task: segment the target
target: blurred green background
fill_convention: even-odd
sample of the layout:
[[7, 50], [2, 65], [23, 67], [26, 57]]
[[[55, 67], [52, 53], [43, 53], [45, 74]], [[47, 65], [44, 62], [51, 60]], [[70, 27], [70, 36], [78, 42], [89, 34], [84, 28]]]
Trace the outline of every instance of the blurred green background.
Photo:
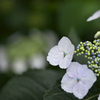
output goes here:
[[80, 38], [84, 40], [89, 39], [89, 40], [93, 39], [94, 34], [100, 29], [100, 19], [86, 23], [86, 19], [90, 16], [96, 11], [100, 9], [100, 1], [98, 0], [76, 0], [27, 0], [0, 0], [0, 43], [5, 43], [7, 37], [16, 32], [16, 31], [20, 31], [24, 34], [27, 35], [29, 30], [32, 28], [37, 28], [42, 31], [46, 29], [50, 29], [57, 32], [58, 36], [60, 37], [64, 36], [62, 35], [68, 36], [69, 32], [72, 27], [75, 28], [76, 31]]
[[[75, 46], [81, 41], [93, 41], [94, 39], [94, 34], [98, 31], [100, 30], [100, 18], [92, 21], [90, 22], [86, 22], [86, 21], [92, 14], [98, 10], [100, 10], [100, 0], [0, 0], [0, 90], [6, 83], [10, 79], [17, 74], [23, 74], [21, 73], [28, 71], [26, 70], [43, 69], [50, 67], [52, 69], [56, 69], [56, 67], [54, 67], [50, 66], [48, 62], [46, 60], [47, 55], [50, 48], [57, 44], [57, 43], [61, 37], [65, 36], [69, 37], [72, 42]], [[74, 59], [81, 63], [86, 63], [86, 59], [83, 57], [78, 57], [78, 59], [75, 55]], [[35, 74], [31, 74], [31, 76], [33, 75]]]
[[[34, 58], [40, 59], [41, 63], [39, 64], [43, 66], [48, 66], [46, 59], [47, 54], [51, 47], [55, 45], [61, 37], [66, 36], [67, 36], [71, 39], [72, 43], [76, 46], [81, 41], [87, 41], [85, 40], [93, 41], [94, 39], [94, 35], [99, 29], [100, 31], [100, 19], [96, 19], [96, 20], [90, 22], [86, 22], [87, 18], [89, 17], [95, 12], [100, 9], [100, 1], [98, 0], [70, 0], [0, 0], [0, 51], [1, 69], [5, 72], [8, 70], [12, 71], [13, 67], [9, 68], [6, 67], [9, 66], [18, 66], [20, 65], [24, 67], [25, 64], [25, 67], [24, 72], [28, 69], [26, 66], [31, 66], [32, 69], [35, 65], [39, 67], [37, 68], [42, 68], [36, 63], [39, 61]], [[18, 71], [14, 73], [16, 73], [22, 69], [18, 68]], [[44, 62], [44, 63], [41, 62], [45, 61]]]

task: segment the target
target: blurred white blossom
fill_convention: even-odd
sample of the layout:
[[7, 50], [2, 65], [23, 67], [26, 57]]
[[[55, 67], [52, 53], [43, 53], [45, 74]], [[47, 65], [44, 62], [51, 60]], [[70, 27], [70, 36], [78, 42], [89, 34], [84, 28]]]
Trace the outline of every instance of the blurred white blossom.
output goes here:
[[32, 56], [31, 56], [29, 60], [29, 66], [33, 69], [42, 69], [46, 67], [47, 63], [44, 55], [42, 54], [36, 54]]
[[[7, 70], [7, 69], [9, 65], [9, 71], [10, 69], [13, 73], [17, 74], [21, 74], [26, 71], [27, 71], [28, 67], [29, 68], [35, 69], [34, 68], [38, 69], [45, 68], [47, 66], [46, 55], [48, 51], [49, 51], [51, 47], [55, 45], [57, 42], [58, 38], [55, 32], [51, 30], [41, 31], [36, 28], [32, 28], [34, 29], [30, 29], [29, 34], [27, 36], [22, 33], [21, 31], [18, 31], [13, 34], [7, 38], [7, 41], [6, 50], [1, 50], [0, 53], [0, 71], [4, 71]], [[10, 63], [8, 63], [8, 59], [7, 56], [8, 54], [9, 60]], [[7, 54], [6, 53], [5, 51], [7, 51]]]
[[98, 100], [100, 100], [100, 94], [98, 97]]
[[94, 20], [98, 18], [100, 18], [100, 10], [97, 11], [91, 16], [87, 19], [88, 22]]
[[27, 70], [27, 64], [25, 59], [23, 58], [16, 58], [12, 63], [12, 68], [11, 69], [14, 73], [19, 74], [21, 74]]
[[94, 36], [94, 38], [98, 38], [100, 35], [100, 31], [98, 31]]
[[6, 52], [6, 48], [4, 46], [0, 46], [0, 72], [7, 72], [9, 68], [8, 69], [9, 64], [8, 57]]
[[82, 65], [77, 62], [72, 62], [68, 68], [67, 71], [63, 77], [61, 81], [61, 88], [65, 91], [71, 93], [73, 93], [77, 98], [81, 99], [87, 94], [89, 90], [97, 79], [96, 78], [96, 77], [93, 72], [93, 71], [88, 68], [87, 65]]
[[59, 65], [60, 68], [65, 69], [68, 67], [71, 62], [72, 58], [73, 58], [74, 50], [74, 46], [71, 42], [67, 37], [62, 37], [60, 41], [58, 43], [58, 45], [57, 45], [50, 49], [50, 50], [47, 57], [47, 62], [48, 60], [50, 64], [55, 66]]

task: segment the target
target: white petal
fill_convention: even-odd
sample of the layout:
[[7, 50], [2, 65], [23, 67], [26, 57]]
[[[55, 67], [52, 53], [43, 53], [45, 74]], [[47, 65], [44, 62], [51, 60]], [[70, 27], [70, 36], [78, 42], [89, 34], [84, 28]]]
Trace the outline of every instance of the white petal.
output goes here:
[[67, 48], [66, 52], [68, 56], [68, 58], [72, 58], [71, 59], [73, 58], [74, 50], [74, 45], [72, 44]]
[[71, 41], [66, 37], [62, 37], [58, 44], [58, 47], [60, 51], [68, 53], [66, 52], [67, 50], [70, 46], [71, 45], [72, 45]]
[[98, 100], [100, 100], [100, 94], [98, 97]]
[[[70, 64], [72, 60], [74, 52], [74, 47], [75, 46], [71, 45], [70, 46], [67, 51], [68, 51], [66, 56], [61, 60], [59, 64], [60, 68], [64, 69], [68, 68], [68, 67]], [[70, 49], [70, 47], [71, 47], [71, 48]]]
[[48, 54], [47, 58], [47, 62], [48, 60], [50, 64], [55, 66], [59, 64], [60, 60], [63, 59], [63, 52], [62, 52], [58, 50], [58, 46], [54, 46], [53, 49], [52, 47]]
[[87, 87], [90, 89], [94, 83], [97, 79], [92, 70], [88, 69], [88, 75], [85, 77], [81, 78], [82, 83], [83, 82], [86, 82], [87, 83]]
[[77, 70], [80, 65], [78, 62], [71, 62], [71, 63], [68, 68], [67, 71], [69, 77], [73, 77], [74, 78], [78, 77], [78, 75]]
[[79, 66], [77, 71], [80, 78], [83, 77], [87, 76], [88, 74], [88, 70], [89, 70], [87, 66], [88, 65], [82, 65], [80, 66]]
[[88, 89], [81, 81], [79, 82], [75, 85], [73, 89], [73, 93], [77, 98], [81, 99], [88, 93]]
[[58, 46], [55, 46], [51, 48], [48, 54], [49, 56], [58, 57], [59, 55], [63, 55], [63, 51], [62, 53], [58, 48]]
[[97, 11], [91, 16], [87, 19], [87, 21], [91, 21], [96, 19], [100, 17], [100, 10]]
[[70, 57], [69, 59], [67, 55], [60, 61], [59, 66], [60, 68], [64, 69], [68, 68], [68, 67], [70, 64], [72, 59]]
[[77, 83], [76, 79], [74, 78], [70, 78], [67, 74], [67, 72], [63, 77], [61, 81], [61, 88], [65, 91], [71, 93], [73, 92], [73, 88]]

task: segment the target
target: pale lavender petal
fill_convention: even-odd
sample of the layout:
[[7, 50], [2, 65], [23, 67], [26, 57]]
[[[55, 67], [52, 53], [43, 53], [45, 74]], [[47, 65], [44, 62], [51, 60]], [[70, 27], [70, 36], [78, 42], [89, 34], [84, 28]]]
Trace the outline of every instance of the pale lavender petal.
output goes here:
[[57, 46], [55, 46], [52, 48], [51, 49], [48, 54], [47, 59], [47, 60], [50, 64], [55, 66], [59, 64], [60, 60], [63, 59], [63, 52], [59, 51]]
[[70, 64], [72, 59], [68, 58], [67, 54], [59, 63], [59, 67], [63, 69], [69, 68], [68, 67]]
[[73, 90], [73, 94], [78, 98], [81, 99], [87, 94], [89, 89], [88, 90], [87, 86], [84, 85], [86, 84], [84, 84], [80, 81], [74, 86]]
[[60, 51], [61, 51], [68, 53], [66, 52], [67, 50], [70, 46], [71, 45], [72, 45], [71, 41], [66, 37], [62, 37], [58, 44], [58, 47]]
[[79, 66], [77, 71], [79, 76], [81, 77], [79, 78], [87, 76], [88, 72], [89, 69], [88, 69], [87, 65], [83, 65]]
[[71, 62], [71, 63], [68, 68], [66, 73], [63, 78], [61, 82], [61, 86], [63, 90], [67, 92], [72, 93], [78, 98], [80, 99], [84, 98], [84, 97], [88, 92], [89, 90], [92, 86], [96, 80], [96, 76], [94, 75], [93, 71], [92, 71], [89, 69], [88, 68], [86, 65], [82, 65], [77, 62]]
[[88, 69], [88, 75], [85, 77], [81, 78], [82, 83], [83, 82], [86, 82], [88, 88], [90, 89], [94, 83], [97, 79], [92, 70]]
[[61, 88], [65, 91], [71, 93], [73, 92], [73, 87], [77, 84], [77, 80], [74, 78], [70, 78], [67, 74], [67, 72], [63, 77], [61, 81]]
[[78, 72], [77, 74], [78, 67], [81, 65], [77, 62], [71, 62], [71, 63], [68, 68], [67, 71], [69, 77], [73, 77], [74, 78], [78, 77]]
[[59, 61], [61, 60], [60, 56], [59, 58], [55, 57], [47, 56], [47, 60], [50, 64], [55, 66], [59, 65]]
[[48, 54], [48, 56], [58, 57], [62, 55], [63, 57], [63, 52], [59, 51], [58, 46], [55, 46], [51, 48]]
[[69, 59], [70, 57], [72, 59], [73, 58], [74, 50], [74, 45], [72, 43], [67, 49], [66, 51]]
[[[68, 67], [70, 64], [72, 60], [74, 52], [74, 46], [73, 45], [69, 45], [73, 48], [70, 48], [70, 51], [66, 53], [68, 54], [61, 60], [59, 64], [60, 68], [64, 69], [68, 68]], [[68, 49], [69, 51], [69, 48]]]

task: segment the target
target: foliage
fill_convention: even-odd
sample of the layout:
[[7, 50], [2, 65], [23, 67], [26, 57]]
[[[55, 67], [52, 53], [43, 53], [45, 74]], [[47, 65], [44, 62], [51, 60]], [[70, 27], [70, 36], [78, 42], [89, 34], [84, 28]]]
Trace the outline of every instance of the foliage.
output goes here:
[[[44, 100], [80, 100], [78, 99], [74, 95], [70, 93], [66, 93], [66, 92], [64, 92], [61, 88], [60, 84], [61, 84], [61, 80], [58, 80], [52, 88], [50, 88], [46, 93], [44, 97]], [[89, 92], [88, 92], [87, 96], [84, 99], [81, 99], [81, 100], [89, 100], [90, 97], [92, 97], [90, 100], [97, 100], [97, 98], [99, 94], [98, 93], [100, 93], [100, 89], [99, 88], [93, 87], [89, 90]], [[97, 94], [97, 95], [96, 94]], [[96, 96], [95, 96], [96, 95]], [[93, 97], [94, 96], [94, 97]]]
[[48, 69], [50, 70], [31, 70], [27, 72], [20, 76], [21, 75], [17, 76], [16, 76], [9, 80], [6, 84], [2, 89], [0, 93], [0, 100], [42, 100], [43, 98], [43, 96], [46, 90], [48, 89], [55, 83], [56, 79], [61, 78], [63, 74], [63, 72], [56, 71], [52, 70]]

